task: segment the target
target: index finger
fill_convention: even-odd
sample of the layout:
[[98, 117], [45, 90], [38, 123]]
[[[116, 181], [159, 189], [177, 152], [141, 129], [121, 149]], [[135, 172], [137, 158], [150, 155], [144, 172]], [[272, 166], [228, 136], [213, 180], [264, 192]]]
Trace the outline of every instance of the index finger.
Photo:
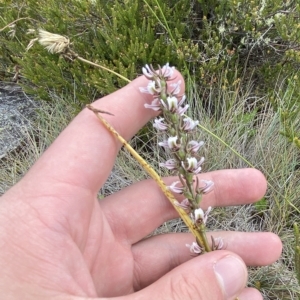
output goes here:
[[[101, 123], [90, 110], [84, 109], [60, 135], [34, 166], [26, 177], [31, 182], [35, 184], [38, 180], [40, 188], [44, 189], [43, 181], [48, 187], [52, 183], [65, 182], [74, 186], [82, 187], [96, 193], [100, 187], [106, 180], [111, 170], [121, 145], [116, 139]], [[139, 87], [145, 87], [149, 81], [143, 76], [138, 78], [123, 88], [93, 103], [95, 108], [110, 112], [115, 116], [102, 115], [125, 139], [129, 139], [157, 113], [150, 109], [145, 109], [144, 104], [152, 101], [152, 95], [143, 94], [139, 91]], [[171, 82], [183, 81], [180, 73], [176, 71], [170, 81]], [[184, 92], [184, 82], [180, 91]], [[39, 175], [43, 173], [43, 178]]]

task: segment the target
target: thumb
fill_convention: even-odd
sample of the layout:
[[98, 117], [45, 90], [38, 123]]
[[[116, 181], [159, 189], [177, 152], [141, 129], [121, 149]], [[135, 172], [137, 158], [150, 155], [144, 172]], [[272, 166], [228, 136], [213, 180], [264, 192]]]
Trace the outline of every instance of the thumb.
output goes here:
[[215, 251], [195, 258], [177, 267], [154, 283], [146, 288], [134, 294], [122, 298], [122, 300], [153, 299], [195, 300], [212, 300], [221, 299], [232, 300], [236, 298], [245, 287], [247, 280], [247, 269], [243, 261], [236, 255], [227, 251]]

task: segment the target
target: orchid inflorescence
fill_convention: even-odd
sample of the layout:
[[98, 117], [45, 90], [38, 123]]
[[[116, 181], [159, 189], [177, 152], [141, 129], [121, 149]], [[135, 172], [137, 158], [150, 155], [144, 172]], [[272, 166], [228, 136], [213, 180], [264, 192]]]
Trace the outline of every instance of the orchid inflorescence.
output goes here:
[[[185, 115], [189, 105], [185, 104], [186, 96], [180, 94], [180, 88], [181, 82], [167, 84], [172, 77], [175, 69], [167, 64], [155, 71], [152, 66], [146, 65], [142, 70], [145, 77], [150, 80], [147, 87], [140, 87], [140, 92], [150, 94], [154, 97], [151, 104], [145, 104], [146, 108], [156, 111], [161, 111], [162, 115], [154, 120], [153, 126], [159, 133], [163, 133], [166, 138], [157, 144], [169, 151], [172, 157], [159, 165], [166, 168], [174, 173], [178, 174], [179, 180], [172, 183], [168, 188], [171, 192], [185, 195], [185, 199], [180, 202], [176, 201], [174, 204], [184, 209], [191, 219], [194, 225], [203, 237], [205, 246], [198, 241], [187, 246], [193, 254], [199, 254], [205, 251], [210, 251], [211, 249], [207, 242], [205, 232], [205, 226], [211, 207], [205, 212], [199, 207], [203, 195], [209, 192], [213, 189], [214, 183], [210, 180], [199, 180], [197, 176], [201, 171], [204, 157], [199, 157], [198, 152], [200, 148], [204, 145], [204, 141], [196, 141], [192, 139], [192, 134], [197, 127], [199, 121], [195, 121]], [[223, 244], [222, 240], [212, 239], [213, 250], [222, 248]]]

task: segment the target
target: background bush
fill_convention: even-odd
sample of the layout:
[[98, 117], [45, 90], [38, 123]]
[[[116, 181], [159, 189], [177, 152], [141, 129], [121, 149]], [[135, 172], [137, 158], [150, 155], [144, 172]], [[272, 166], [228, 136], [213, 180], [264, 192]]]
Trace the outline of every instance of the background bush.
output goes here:
[[[136, 78], [145, 63], [151, 63], [155, 66], [167, 62], [181, 70], [195, 89], [201, 92], [203, 105], [208, 106], [210, 112], [218, 114], [224, 109], [228, 109], [231, 103], [223, 103], [219, 97], [206, 97], [214, 91], [220, 96], [220, 88], [233, 90], [250, 80], [255, 86], [255, 96], [267, 95], [266, 99], [283, 112], [283, 122], [287, 125], [284, 133], [293, 141], [298, 142], [299, 130], [294, 123], [287, 120], [298, 115], [298, 106], [300, 79], [297, 75], [300, 59], [300, 5], [298, 1], [264, 0], [239, 1], [235, 0], [200, 0], [196, 1], [184, 0], [156, 0], [94, 1], [82, 0], [64, 1], [52, 0], [48, 1], [26, 0], [22, 1], [1, 1], [0, 6], [0, 28], [4, 28], [0, 33], [1, 54], [0, 63], [0, 79], [9, 81], [13, 78], [15, 69], [20, 68], [20, 82], [28, 92], [33, 93], [43, 99], [49, 99], [49, 91], [59, 94], [72, 94], [83, 103], [87, 103], [96, 98], [105, 95], [126, 84], [123, 80], [107, 72], [84, 64], [78, 61], [67, 61], [60, 56], [47, 53], [41, 46], [36, 44], [28, 52], [24, 51], [34, 35], [27, 34], [28, 30], [42, 28], [48, 31], [70, 37], [75, 51], [81, 56], [111, 69], [130, 79]], [[277, 91], [293, 84], [293, 96], [288, 107], [283, 106]], [[12, 22], [11, 26], [4, 27]]]

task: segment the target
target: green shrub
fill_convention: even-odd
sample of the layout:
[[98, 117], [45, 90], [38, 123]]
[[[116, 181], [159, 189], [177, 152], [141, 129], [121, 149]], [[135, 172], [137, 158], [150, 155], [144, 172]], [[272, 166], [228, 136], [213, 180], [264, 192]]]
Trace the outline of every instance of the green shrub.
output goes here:
[[300, 112], [300, 101], [299, 103], [300, 95], [300, 80], [296, 73], [292, 78], [289, 78], [282, 84], [286, 87], [284, 89], [280, 88], [276, 90], [271, 100], [273, 104], [278, 110], [280, 112], [280, 116], [282, 127], [281, 133], [288, 138], [289, 141], [295, 145], [300, 149], [300, 124], [299, 120]]
[[73, 48], [79, 55], [113, 70], [130, 79], [135, 78], [143, 65], [148, 62], [155, 64], [168, 61], [182, 69], [184, 61], [178, 59], [178, 55], [165, 27], [155, 14], [159, 14], [162, 9], [172, 28], [176, 28], [176, 37], [180, 48], [188, 49], [188, 53], [194, 54], [194, 45], [186, 38], [189, 34], [186, 25], [190, 11], [189, 1], [160, 1], [159, 6], [153, 4], [157, 1], [149, 1], [149, 6], [142, 1], [94, 1], [74, 1], [63, 2], [55, 0], [49, 1], [39, 1], [29, 0], [18, 2], [2, 4], [2, 10], [7, 12], [0, 22], [2, 27], [11, 22], [21, 17], [31, 17], [15, 23], [15, 33], [12, 37], [9, 32], [11, 28], [3, 31], [0, 38], [3, 45], [3, 54], [2, 63], [7, 76], [11, 75], [14, 65], [21, 65], [21, 83], [31, 82], [25, 85], [27, 90], [36, 94], [43, 98], [47, 98], [47, 90], [53, 90], [57, 93], [76, 93], [76, 97], [86, 104], [92, 99], [107, 94], [127, 83], [106, 72], [76, 61], [67, 61], [60, 56], [47, 53], [40, 45], [36, 44], [27, 52], [25, 50], [32, 36], [25, 35], [28, 29], [42, 28], [51, 32], [71, 37]]
[[[43, 99], [48, 99], [49, 91], [74, 95], [83, 103], [89, 102], [93, 99], [107, 94], [126, 84], [123, 80], [107, 72], [76, 61], [66, 60], [58, 55], [48, 53], [37, 43], [26, 53], [26, 48], [30, 40], [36, 36], [26, 34], [28, 30], [42, 28], [48, 31], [67, 36], [72, 40], [72, 49], [81, 56], [121, 74], [129, 79], [136, 78], [145, 63], [160, 64], [167, 62], [181, 70], [188, 78], [189, 87], [193, 86], [202, 96], [203, 104], [213, 113], [219, 113], [229, 108], [231, 103], [222, 103], [222, 91], [233, 90], [251, 80], [256, 87], [255, 92], [261, 96], [268, 93], [270, 99], [274, 98], [274, 87], [292, 78], [299, 68], [300, 22], [300, 6], [297, 1], [265, 0], [238, 1], [234, 0], [200, 0], [192, 2], [188, 0], [147, 0], [101, 1], [75, 0], [71, 1], [19, 0], [0, 3], [0, 28], [17, 21], [0, 32], [1, 54], [0, 63], [0, 79], [8, 80], [13, 77], [16, 64], [21, 67], [20, 82], [28, 92], [34, 93]], [[205, 89], [210, 89], [210, 96], [215, 92], [218, 97], [207, 99]]]

